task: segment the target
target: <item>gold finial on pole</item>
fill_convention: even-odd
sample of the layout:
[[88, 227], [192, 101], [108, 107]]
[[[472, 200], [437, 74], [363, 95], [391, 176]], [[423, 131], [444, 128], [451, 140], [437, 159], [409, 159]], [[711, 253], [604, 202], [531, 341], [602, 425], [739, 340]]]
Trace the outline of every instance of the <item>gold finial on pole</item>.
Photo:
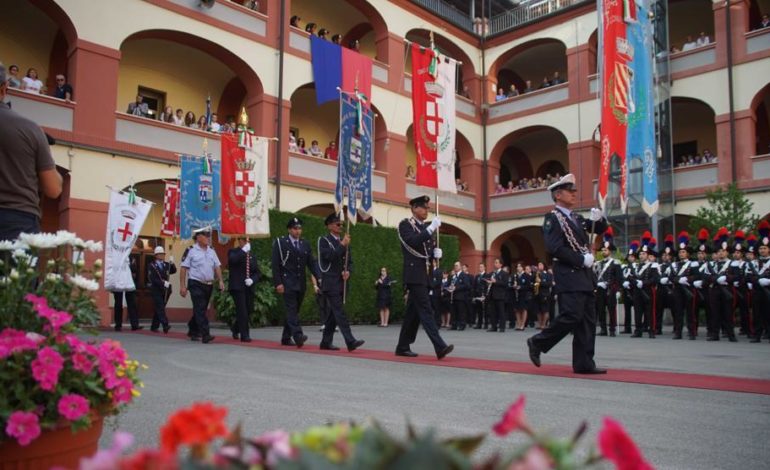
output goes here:
[[433, 49], [435, 48], [434, 35], [433, 31], [430, 31], [429, 34], [431, 49]]
[[239, 124], [243, 126], [245, 130], [247, 127], [248, 129], [249, 120], [248, 116], [246, 112], [245, 107], [242, 107], [242, 108], [239, 119]]
[[208, 142], [207, 138], [204, 137], [203, 143], [202, 145], [203, 155], [206, 156], [208, 155]]

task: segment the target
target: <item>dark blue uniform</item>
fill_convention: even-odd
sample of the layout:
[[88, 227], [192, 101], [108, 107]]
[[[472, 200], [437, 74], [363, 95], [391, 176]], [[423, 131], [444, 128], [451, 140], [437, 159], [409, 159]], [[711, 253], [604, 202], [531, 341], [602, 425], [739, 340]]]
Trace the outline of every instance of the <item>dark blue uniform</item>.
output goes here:
[[292, 337], [295, 341], [304, 342], [304, 336], [299, 320], [299, 312], [306, 290], [306, 279], [305, 268], [309, 269], [316, 279], [320, 278], [316, 260], [313, 256], [311, 247], [304, 239], [294, 240], [287, 235], [275, 239], [272, 250], [272, 259], [273, 281], [275, 286], [283, 284], [284, 290], [283, 297], [286, 310], [286, 317], [282, 334], [282, 344], [291, 344]]
[[491, 285], [490, 291], [488, 296], [491, 298], [486, 301], [493, 306], [491, 312], [491, 316], [489, 321], [490, 327], [487, 331], [494, 332], [499, 331], [504, 332], [507, 319], [506, 310], [506, 305], [510, 294], [509, 281], [509, 274], [503, 269], [499, 269], [491, 274], [490, 278], [495, 280]]
[[613, 257], [609, 257], [594, 265], [597, 276], [597, 287], [596, 291], [597, 303], [597, 309], [600, 326], [600, 335], [605, 336], [608, 334], [607, 318], [609, 315], [609, 333], [613, 336], [615, 336], [617, 325], [617, 300], [616, 295], [621, 283], [622, 274], [620, 264]]
[[486, 311], [487, 301], [486, 296], [489, 284], [486, 281], [491, 277], [489, 273], [479, 274], [474, 277], [473, 290], [473, 307], [475, 315], [475, 329], [486, 328], [489, 320], [486, 316]]
[[352, 272], [353, 263], [351, 250], [342, 245], [339, 239], [331, 234], [318, 238], [319, 265], [321, 284], [321, 291], [325, 298], [326, 307], [329, 313], [325, 320], [321, 348], [331, 347], [336, 327], [338, 326], [344, 338], [346, 344], [350, 349], [356, 341], [343, 308], [343, 292], [344, 288], [343, 271]]
[[472, 287], [472, 277], [461, 271], [458, 273], [452, 273], [450, 277], [450, 283], [453, 287], [450, 293], [450, 299], [452, 318], [452, 325], [451, 329], [456, 330], [465, 330], [467, 325], [467, 321], [469, 310], [468, 309]]
[[[593, 270], [584, 266], [584, 254], [588, 253], [589, 235], [592, 223], [573, 211], [570, 218], [557, 207], [545, 216], [543, 228], [546, 250], [554, 259], [553, 270], [555, 281], [555, 292], [558, 296], [559, 308], [559, 315], [546, 329], [531, 338], [531, 343], [541, 352], [547, 352], [572, 331], [574, 335], [572, 364], [574, 372], [584, 372], [596, 369], [594, 354], [596, 319], [595, 294], [596, 280]], [[594, 224], [595, 233], [605, 232], [607, 225], [603, 219]], [[561, 226], [565, 224], [566, 232]]]
[[171, 285], [167, 289], [164, 284], [169, 281], [171, 275], [177, 272], [176, 264], [156, 259], [148, 266], [148, 276], [154, 308], [154, 313], [151, 324], [151, 331], [157, 331], [162, 324], [164, 334], [170, 329], [165, 310], [166, 303], [172, 292]]
[[[228, 288], [236, 309], [236, 318], [231, 330], [235, 339], [240, 338], [242, 342], [250, 339], [249, 327], [249, 318], [254, 309], [255, 284], [262, 278], [255, 255], [251, 252], [247, 253], [241, 248], [233, 248], [228, 251], [228, 261], [229, 273]], [[248, 277], [254, 283], [247, 287], [245, 281]]]

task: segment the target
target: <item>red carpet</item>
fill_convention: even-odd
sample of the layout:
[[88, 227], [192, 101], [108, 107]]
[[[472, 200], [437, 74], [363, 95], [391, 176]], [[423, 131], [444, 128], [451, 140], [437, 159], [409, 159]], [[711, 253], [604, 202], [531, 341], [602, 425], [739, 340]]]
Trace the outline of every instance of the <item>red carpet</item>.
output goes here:
[[[579, 375], [572, 372], [571, 366], [559, 365], [547, 365], [537, 368], [528, 362], [522, 362], [466, 358], [451, 355], [439, 361], [434, 355], [422, 354], [416, 358], [396, 357], [393, 352], [365, 349], [359, 349], [350, 354], [344, 347], [339, 351], [320, 350], [316, 345], [306, 345], [301, 348], [283, 346], [277, 341], [254, 340], [250, 343], [244, 343], [227, 337], [217, 336], [215, 344], [227, 344], [237, 346], [326, 355], [422, 365], [502, 372], [567, 378], [631, 383], [712, 390], [770, 395], [770, 380], [698, 374], [626, 369], [610, 369], [606, 375]], [[166, 336], [144, 330], [138, 333], [151, 336], [187, 340], [187, 336], [181, 333], [171, 333]]]

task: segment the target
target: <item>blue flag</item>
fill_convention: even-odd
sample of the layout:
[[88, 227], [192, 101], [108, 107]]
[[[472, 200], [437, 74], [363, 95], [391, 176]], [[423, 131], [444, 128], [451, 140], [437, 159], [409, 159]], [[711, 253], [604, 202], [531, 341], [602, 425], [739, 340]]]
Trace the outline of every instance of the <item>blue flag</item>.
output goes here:
[[630, 63], [631, 73], [630, 99], [628, 105], [627, 148], [627, 167], [631, 168], [631, 159], [639, 159], [642, 163], [642, 187], [643, 195], [642, 208], [650, 217], [657, 212], [659, 204], [658, 186], [657, 151], [655, 136], [655, 105], [654, 100], [652, 27], [649, 19], [647, 1], [636, 1], [636, 21], [629, 22], [627, 28], [628, 47], [633, 53], [633, 59]]
[[220, 162], [215, 160], [209, 166], [203, 157], [188, 156], [184, 155], [181, 158], [180, 205], [180, 237], [184, 239], [191, 238], [193, 230], [209, 226], [217, 231], [220, 227]]
[[[338, 213], [344, 202], [346, 193], [348, 198], [348, 211], [349, 219], [355, 223], [358, 207], [357, 198], [361, 196], [361, 209], [364, 214], [370, 214], [372, 207], [372, 166], [373, 156], [372, 147], [373, 125], [373, 114], [370, 108], [357, 106], [357, 97], [343, 92], [340, 96], [340, 135], [337, 182], [335, 193], [335, 206]], [[361, 127], [363, 131], [359, 133], [359, 112]]]
[[342, 86], [342, 52], [340, 46], [311, 34], [311, 60], [317, 103], [320, 104], [337, 99], [339, 95], [337, 88]]

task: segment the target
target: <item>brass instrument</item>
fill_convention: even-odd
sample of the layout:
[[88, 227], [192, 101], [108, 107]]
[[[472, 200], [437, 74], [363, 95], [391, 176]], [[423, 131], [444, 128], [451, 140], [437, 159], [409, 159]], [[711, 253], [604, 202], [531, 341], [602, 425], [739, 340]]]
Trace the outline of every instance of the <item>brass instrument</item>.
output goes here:
[[536, 272], [535, 281], [533, 291], [533, 292], [536, 297], [539, 293], [539, 289], [541, 281], [540, 278], [540, 274], [539, 270], [537, 271]]
[[487, 281], [488, 284], [484, 299], [487, 300], [490, 294], [492, 286], [495, 283], [491, 282], [491, 280], [495, 280], [495, 272], [493, 271], [490, 277]]

